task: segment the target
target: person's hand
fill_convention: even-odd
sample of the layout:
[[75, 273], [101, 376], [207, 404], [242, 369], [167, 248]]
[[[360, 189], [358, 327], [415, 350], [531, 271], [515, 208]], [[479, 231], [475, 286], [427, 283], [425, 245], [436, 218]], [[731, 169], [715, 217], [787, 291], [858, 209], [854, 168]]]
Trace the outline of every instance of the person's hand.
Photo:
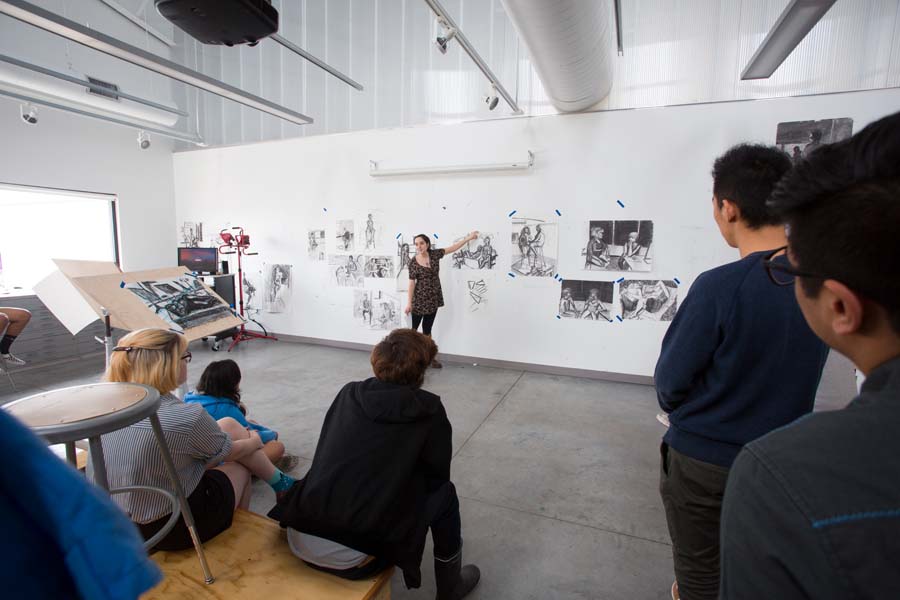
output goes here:
[[472, 231], [468, 236], [469, 241], [470, 240], [474, 240], [478, 238], [479, 236], [479, 231], [475, 230], [477, 231]]
[[407, 315], [411, 313], [411, 305], [407, 305], [404, 310], [405, 314], [407, 314]]

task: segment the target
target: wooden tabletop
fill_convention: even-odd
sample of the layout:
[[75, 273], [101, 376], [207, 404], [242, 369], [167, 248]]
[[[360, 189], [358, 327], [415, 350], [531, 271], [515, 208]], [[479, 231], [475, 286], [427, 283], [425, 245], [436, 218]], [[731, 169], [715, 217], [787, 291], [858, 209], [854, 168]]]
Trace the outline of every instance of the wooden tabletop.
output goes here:
[[28, 426], [33, 428], [73, 423], [113, 413], [135, 405], [147, 397], [147, 390], [139, 385], [128, 383], [98, 383], [49, 391], [8, 404], [3, 408]]

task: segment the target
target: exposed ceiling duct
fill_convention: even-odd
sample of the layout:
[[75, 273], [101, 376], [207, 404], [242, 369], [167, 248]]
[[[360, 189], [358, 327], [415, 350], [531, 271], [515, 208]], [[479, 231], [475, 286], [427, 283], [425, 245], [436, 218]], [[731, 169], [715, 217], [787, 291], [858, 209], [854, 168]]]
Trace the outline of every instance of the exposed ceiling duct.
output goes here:
[[520, 37], [528, 48], [536, 71], [551, 102], [560, 112], [573, 112], [587, 109], [604, 99], [610, 91], [612, 80], [612, 32], [610, 0], [501, 0]]

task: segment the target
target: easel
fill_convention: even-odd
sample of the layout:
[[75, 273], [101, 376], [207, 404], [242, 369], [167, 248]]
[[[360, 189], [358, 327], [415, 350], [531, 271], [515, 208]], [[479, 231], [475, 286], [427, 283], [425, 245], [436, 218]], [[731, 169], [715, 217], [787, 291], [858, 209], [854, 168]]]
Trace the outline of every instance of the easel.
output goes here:
[[[242, 256], [256, 256], [259, 252], [249, 252], [250, 236], [244, 233], [243, 227], [234, 227], [230, 228], [239, 232], [237, 234], [233, 234], [224, 229], [220, 231], [220, 237], [224, 243], [219, 246], [219, 254], [237, 254], [238, 267], [239, 311], [243, 320], [245, 316], [244, 304], [243, 283]], [[241, 342], [257, 339], [269, 339], [277, 341], [276, 337], [247, 330], [243, 322], [236, 333], [232, 336], [233, 340], [228, 349], [228, 353]]]

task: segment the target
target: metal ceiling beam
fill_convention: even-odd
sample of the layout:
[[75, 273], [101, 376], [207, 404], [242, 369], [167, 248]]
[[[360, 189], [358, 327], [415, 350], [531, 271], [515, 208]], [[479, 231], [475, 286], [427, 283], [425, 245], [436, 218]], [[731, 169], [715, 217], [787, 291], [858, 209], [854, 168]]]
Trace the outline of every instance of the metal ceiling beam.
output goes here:
[[166, 137], [200, 145], [205, 145], [203, 138], [196, 134], [186, 133], [128, 121], [99, 113], [95, 113], [77, 108], [52, 102], [44, 99], [16, 93], [0, 88], [0, 96], [5, 96], [17, 100], [75, 114], [133, 128]]
[[740, 75], [742, 80], [766, 79], [772, 75], [831, 7], [837, 0], [791, 0], [750, 60]]
[[299, 125], [314, 123], [312, 118], [272, 102], [153, 54], [99, 32], [90, 29], [23, 0], [0, 0], [0, 13], [98, 51], [170, 78]]
[[518, 105], [474, 47], [460, 29], [452, 18], [437, 0], [425, 0], [425, 2], [438, 18], [442, 19], [450, 28], [456, 31], [455, 38], [462, 48], [468, 55], [489, 81], [492, 86], [494, 86], [499, 94], [512, 109], [515, 114], [523, 114]]
[[278, 34], [273, 34], [268, 36], [274, 41], [293, 52], [351, 86], [360, 91], [364, 89], [362, 85], [342, 73], [301, 48]]
[[185, 117], [190, 116], [187, 112], [148, 100], [117, 90], [112, 90], [106, 87], [62, 73], [36, 65], [8, 56], [0, 54], [0, 62], [5, 62], [16, 66], [88, 88], [93, 91], [105, 95], [114, 94], [118, 97], [126, 99], [147, 106], [170, 113]]

